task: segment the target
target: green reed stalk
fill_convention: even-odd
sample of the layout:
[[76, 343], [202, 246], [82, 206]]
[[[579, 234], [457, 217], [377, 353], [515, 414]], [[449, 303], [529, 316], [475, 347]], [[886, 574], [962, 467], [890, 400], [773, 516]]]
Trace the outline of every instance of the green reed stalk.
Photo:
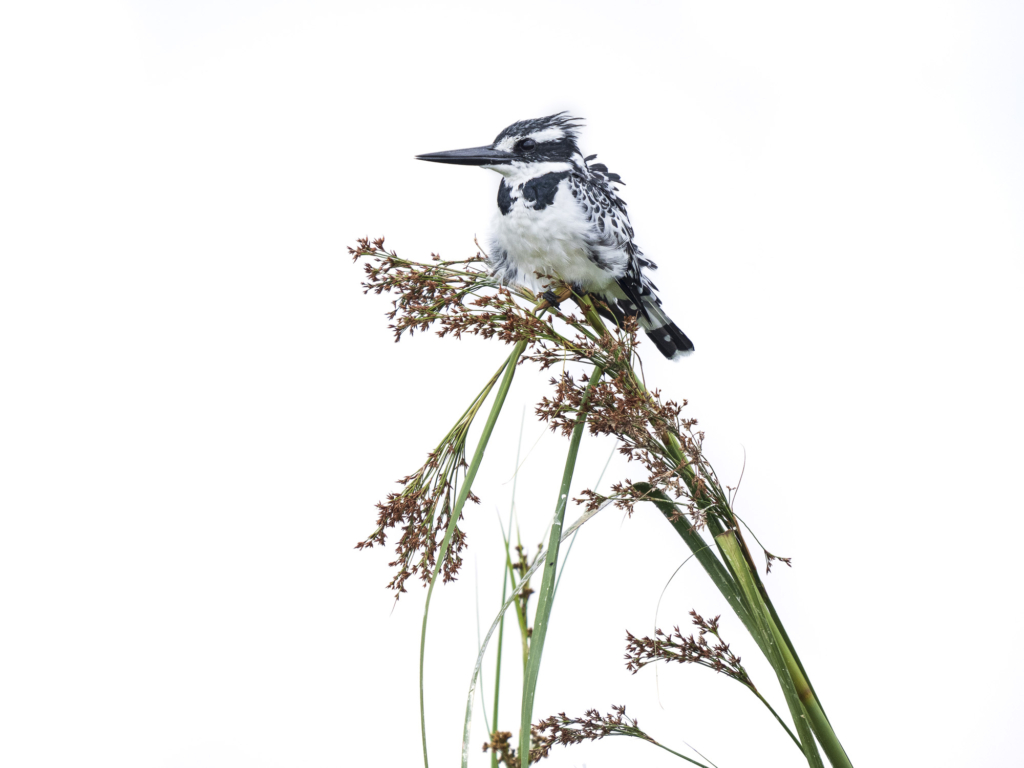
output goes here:
[[827, 716], [822, 707], [808, 675], [797, 653], [794, 645], [785, 629], [763, 582], [757, 573], [756, 569], [752, 569], [752, 575], [773, 622], [774, 626], [779, 632], [787, 650], [792, 656], [799, 673], [803, 676], [812, 695], [818, 701], [817, 705], [827, 721]]
[[[495, 681], [492, 721], [495, 733], [498, 727], [499, 705], [503, 643], [504, 613], [501, 613], [496, 652]], [[507, 535], [503, 534], [504, 546], [507, 560], [509, 559], [508, 542], [511, 535], [512, 522], [515, 515], [515, 502], [523, 432], [523, 428], [525, 421], [525, 405], [524, 407], [517, 446], [517, 451], [514, 469], [511, 504]], [[506, 603], [509, 574], [503, 565], [502, 604]], [[498, 768], [498, 753], [492, 750], [491, 757], [492, 768]]]
[[739, 542], [733, 531], [729, 530], [715, 536], [735, 575], [767, 649], [766, 656], [776, 673], [784, 694], [807, 760], [811, 768], [823, 768], [821, 760], [796, 686], [779, 646], [778, 634], [771, 629], [769, 616], [751, 575]]
[[[496, 655], [495, 682], [494, 690], [492, 723], [494, 723], [494, 731], [497, 731], [497, 727], [499, 712], [499, 700], [501, 677], [501, 667], [503, 644], [504, 615], [502, 615], [499, 627]], [[508, 581], [508, 573], [503, 569], [502, 605], [506, 601]], [[492, 768], [498, 768], [498, 753], [492, 750], [491, 759]]]
[[420, 696], [421, 731], [423, 747], [424, 767], [429, 768], [426, 733], [423, 677], [424, 673], [426, 630], [431, 596], [439, 570], [446, 557], [452, 536], [480, 465], [488, 442], [502, 408], [516, 370], [519, 359], [526, 347], [526, 341], [520, 341], [515, 346], [505, 365], [505, 372], [486, 422], [479, 442], [461, 487], [434, 566], [427, 594], [421, 631], [419, 680]]
[[[757, 573], [750, 554], [739, 533], [738, 522], [728, 504], [721, 501], [717, 504], [709, 500], [705, 507], [717, 507], [727, 520], [731, 520], [739, 551], [742, 556], [743, 571], [752, 581], [768, 614], [769, 624], [778, 643], [795, 684], [798, 679], [807, 690], [806, 699], [817, 713], [811, 723], [812, 728], [820, 743], [830, 743], [825, 752], [833, 766], [850, 766], [849, 759], [837, 738], [818, 699], [808, 676], [772, 602], [765, 586]], [[720, 537], [726, 530], [715, 516], [708, 516], [708, 525], [722, 554], [730, 568], [730, 572], [738, 579], [736, 567], [722, 548]], [[692, 491], [695, 474], [691, 466], [687, 464], [681, 467], [681, 475]], [[670, 446], [678, 456], [682, 456], [681, 448], [673, 438]], [[750, 632], [767, 657], [767, 652], [756, 632]], [[753, 612], [753, 606], [747, 606]]]
[[[516, 616], [519, 625], [522, 648], [522, 666], [525, 671], [529, 653], [527, 619], [523, 602], [518, 591], [513, 593]], [[512, 583], [516, 583], [516, 575], [511, 558], [510, 541], [510, 530], [508, 538], [502, 531], [505, 554], [505, 564], [507, 577]]]
[[670, 523], [704, 569], [707, 574], [755, 640], [759, 639], [754, 623], [743, 601], [742, 593], [732, 576], [715, 554], [715, 550], [694, 529], [683, 513], [679, 512], [674, 502], [660, 490], [652, 488], [648, 483], [639, 482], [632, 484], [639, 492], [652, 501]]
[[[732, 530], [726, 531], [712, 514], [708, 516], [708, 524], [719, 550], [729, 566], [729, 574], [722, 574], [722, 563], [708, 550], [703, 538], [693, 531], [684, 519], [673, 522], [675, 510], [667, 495], [657, 499], [650, 495], [704, 567], [709, 576], [735, 611], [777, 673], [789, 704], [792, 693], [800, 705], [793, 714], [801, 741], [808, 743], [807, 723], [808, 719], [831, 764], [837, 768], [853, 767], [825, 715], [793, 646], [760, 580], [748, 563], [749, 555]], [[690, 489], [694, 490], [695, 473], [674, 436], [670, 435], [665, 450], [677, 463], [679, 475]], [[606, 327], [588, 298], [574, 297], [589, 323], [600, 333], [607, 334]], [[805, 751], [812, 765], [821, 764], [814, 741], [812, 737]], [[743, 587], [748, 580], [758, 598], [755, 603]], [[723, 545], [728, 533], [728, 540], [735, 544], [735, 553], [727, 553]], [[647, 389], [630, 366], [630, 375], [638, 387]], [[722, 510], [728, 519], [734, 519], [728, 508]], [[709, 499], [705, 507], [719, 506]], [[649, 484], [636, 484], [638, 489], [643, 486], [650, 490]], [[740, 559], [734, 563], [732, 554], [738, 554]], [[664, 507], [666, 501], [673, 509]]]
[[[776, 671], [811, 767], [821, 765], [811, 728], [834, 766], [845, 768], [850, 764], [829, 723], [807, 675], [757, 573], [725, 494], [713, 476], [703, 477], [705, 466], [691, 464], [700, 457], [687, 455], [657, 415], [650, 423], [657, 433], [649, 448], [671, 462], [679, 478], [687, 485], [690, 497], [706, 515], [717, 553], [683, 520], [675, 520], [677, 505], [666, 496], [654, 499], [736, 612]], [[439, 321], [457, 336], [465, 330], [486, 336], [510, 321], [508, 316], [480, 311], [481, 327], [444, 312], [481, 287], [493, 286], [475, 267], [462, 270], [408, 262], [382, 250], [383, 238], [372, 245], [364, 238], [352, 255], [373, 257], [378, 265], [368, 267], [365, 289], [400, 293], [392, 319], [399, 310], [403, 316], [393, 327], [397, 337], [405, 330]], [[514, 601], [519, 610], [518, 593], [538, 567], [545, 567], [537, 612], [535, 634], [526, 657], [520, 754], [523, 768], [528, 768], [532, 710], [544, 642], [554, 598], [560, 531], [585, 418], [582, 405], [574, 427], [549, 548], [516, 583], [506, 538], [506, 564], [516, 586], [486, 638], [495, 631], [505, 610]], [[428, 767], [423, 681], [427, 619], [434, 583], [451, 547], [451, 540], [521, 355], [529, 341], [517, 342], [514, 351], [442, 442], [456, 441], [454, 457], [462, 461], [468, 428], [504, 371], [504, 376], [480, 441], [459, 492], [432, 571], [424, 610], [420, 654], [420, 699], [424, 762]], [[608, 345], [609, 356], [599, 351], [576, 348], [573, 341], [544, 326], [539, 336], [571, 353], [598, 364], [583, 399], [587, 403], [604, 364], [608, 373], [628, 375], [639, 391], [647, 391], [642, 379], [629, 360], [620, 360]], [[553, 312], [590, 340], [610, 335], [589, 296], [573, 296], [594, 333], [558, 312], [556, 303], [571, 296], [570, 287], [559, 293]], [[467, 765], [472, 696], [487, 641], [482, 641], [467, 704], [462, 761]], [[537, 300], [529, 291], [515, 290], [514, 295], [532, 302]], [[570, 527], [570, 533], [597, 511], [591, 510]], [[519, 617], [526, 647], [526, 618], [524, 609]], [[428, 290], [415, 274], [431, 276]], [[535, 314], [550, 308], [543, 300], [533, 310]], [[455, 293], [442, 289], [450, 283], [460, 289]]]
[[571, 483], [586, 419], [585, 408], [593, 389], [601, 377], [603, 372], [600, 366], [595, 366], [587, 386], [572, 433], [547, 549], [541, 586], [539, 590], [533, 631], [530, 642], [530, 649], [523, 690], [519, 757], [522, 768], [527, 768], [530, 760], [531, 729], [533, 708], [542, 655], [552, 607], [562, 526]]
[[[472, 711], [476, 685], [483, 662], [483, 658], [491, 638], [498, 627], [502, 617], [514, 601], [514, 596], [525, 589], [531, 578], [542, 565], [546, 558], [540, 556], [546, 553], [542, 551], [534, 562], [519, 579], [514, 581], [512, 589], [513, 596], [506, 599], [484, 637], [478, 653], [470, 683], [464, 721], [463, 742], [461, 768], [468, 768], [470, 745], [470, 734], [472, 719]], [[575, 534], [581, 526], [590, 520], [602, 509], [609, 505], [611, 501], [606, 501], [595, 509], [588, 509], [562, 533], [561, 542], [565, 541]]]
[[734, 533], [730, 531], [719, 538], [733, 568], [737, 573], [741, 583], [745, 582], [744, 591], [750, 602], [758, 607], [766, 628], [771, 634], [774, 646], [778, 648], [787, 674], [791, 678], [796, 696], [806, 713], [809, 724], [833, 768], [853, 768], [850, 761], [824, 713], [801, 667], [764, 602], [749, 570], [749, 566], [742, 554]]
[[[654, 489], [647, 483], [634, 483], [633, 487], [652, 501], [674, 528], [703, 567], [708, 576], [720, 591], [764, 654], [768, 655], [762, 639], [744, 602], [742, 593], [730, 572], [724, 567], [712, 548], [692, 527], [687, 518], [678, 511], [674, 502], [660, 490]], [[756, 690], [751, 689], [761, 702], [765, 705], [794, 741], [798, 749], [802, 749], [800, 742], [767, 701]]]

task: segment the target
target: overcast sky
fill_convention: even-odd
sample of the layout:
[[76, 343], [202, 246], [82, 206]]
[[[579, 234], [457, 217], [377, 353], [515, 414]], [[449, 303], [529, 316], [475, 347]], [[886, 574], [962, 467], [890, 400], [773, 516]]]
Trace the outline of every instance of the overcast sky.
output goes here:
[[[621, 175], [639, 246], [656, 262], [664, 304], [698, 349], [678, 365], [647, 355], [646, 379], [687, 405], [706, 431], [708, 456], [731, 486], [747, 461], [736, 509], [773, 552], [793, 557], [793, 569], [773, 570], [767, 584], [839, 736], [856, 766], [1012, 765], [1019, 761], [1024, 671], [1020, 585], [1021, 347], [1024, 238], [1024, 13], [1016, 2], [391, 3], [183, 0], [177, 2], [7, 3], [0, 15], [0, 659], [0, 763], [10, 766], [183, 767], [417, 765], [421, 758], [415, 673], [424, 593], [415, 587], [395, 606], [387, 590], [389, 550], [353, 551], [374, 526], [374, 504], [420, 463], [508, 352], [500, 343], [423, 337], [392, 344], [382, 296], [363, 296], [345, 245], [379, 234], [406, 257], [468, 257], [489, 225], [499, 177], [480, 169], [417, 163], [413, 154], [487, 144], [508, 123], [565, 109], [586, 119], [580, 147]], [[785, 706], [752, 641], [696, 568], [687, 565], [664, 589], [686, 552], [653, 508], [626, 519], [610, 508], [583, 527], [560, 586], [535, 709], [537, 716], [624, 704], [651, 735], [680, 752], [690, 743], [721, 767], [800, 765], [800, 755], [755, 699], [733, 682], [692, 666], [626, 673], [623, 634], [685, 623], [688, 610], [722, 615], [723, 633], [772, 702]], [[524, 543], [537, 544], [552, 513], [566, 445], [531, 416], [551, 374], [521, 367], [475, 488], [484, 502], [466, 514], [470, 545], [461, 579], [435, 592], [428, 642], [427, 705], [432, 765], [455, 763], [479, 620], [489, 625], [500, 596], [498, 513], [507, 518], [521, 417], [525, 407], [517, 508]], [[678, 759], [635, 740], [613, 740], [553, 752], [550, 766], [678, 765]], [[573, 494], [596, 483], [612, 443], [585, 439]], [[517, 730], [519, 674], [510, 656], [500, 728]], [[601, 487], [641, 471], [613, 459]], [[473, 745], [485, 740], [478, 706]]]

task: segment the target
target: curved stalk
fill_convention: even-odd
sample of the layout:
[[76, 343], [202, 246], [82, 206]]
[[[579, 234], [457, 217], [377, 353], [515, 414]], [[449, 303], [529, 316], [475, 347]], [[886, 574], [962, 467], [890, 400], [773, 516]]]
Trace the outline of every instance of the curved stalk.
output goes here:
[[[544, 558], [539, 557], [518, 581], [513, 581], [512, 596], [506, 599], [484, 638], [477, 657], [470, 683], [465, 714], [461, 767], [467, 768], [470, 748], [470, 728], [472, 720], [472, 708], [477, 682], [483, 662], [483, 658], [491, 638], [498, 626], [501, 618], [514, 601], [515, 597], [524, 589], [531, 578], [542, 565]], [[612, 502], [606, 500], [599, 508], [586, 511], [564, 531], [561, 538], [563, 542], [578, 531], [580, 527]]]
[[424, 764], [425, 768], [429, 768], [426, 733], [423, 677], [424, 671], [426, 633], [430, 601], [440, 567], [445, 559], [451, 539], [483, 457], [485, 450], [509, 389], [520, 357], [525, 349], [526, 341], [520, 341], [515, 346], [505, 365], [505, 372], [472, 460], [461, 487], [436, 559], [427, 593], [421, 630], [419, 680], [421, 730]]
[[800, 700], [808, 715], [811, 727], [829, 761], [834, 768], [852, 768], [852, 764], [832, 728], [798, 660], [790, 647], [779, 626], [769, 612], [766, 617], [770, 628], [782, 653], [783, 659], [792, 678]]
[[529, 766], [532, 714], [542, 655], [552, 607], [562, 526], [569, 492], [586, 418], [585, 408], [591, 393], [604, 372], [598, 365], [590, 377], [572, 433], [547, 549], [541, 586], [539, 590], [537, 606], [523, 690], [520, 741], [520, 764], [525, 768]]
[[775, 671], [789, 707], [805, 756], [811, 768], [823, 768], [799, 693], [785, 661], [777, 639], [777, 633], [772, 631], [767, 611], [752, 579], [739, 543], [733, 531], [729, 530], [716, 536], [723, 553], [732, 568], [767, 649], [766, 656]]
[[[714, 515], [708, 515], [708, 524], [729, 571], [730, 579], [725, 579], [718, 570], [722, 565], [716, 557], [698, 556], [706, 570], [776, 670], [788, 700], [787, 681], [804, 711], [793, 712], [801, 742], [809, 741], [805, 733], [808, 721], [831, 764], [837, 768], [852, 768], [850, 761], [833, 730], [791, 642], [752, 564], [745, 545], [735, 532], [722, 526]], [[675, 436], [670, 433], [665, 453], [677, 463], [679, 476], [693, 490], [695, 473]], [[607, 334], [607, 329], [588, 298], [574, 297], [589, 323], [600, 333]], [[682, 521], [674, 527], [694, 553], [707, 552], [703, 540]], [[808, 746], [808, 758], [812, 765], [821, 764], [813, 738]], [[643, 391], [647, 388], [631, 367], [630, 373], [634, 381]], [[738, 582], [744, 599], [736, 601], [735, 586]], [[727, 538], [735, 547], [735, 552], [727, 552], [724, 546]], [[722, 511], [727, 520], [733, 517], [727, 503]], [[669, 514], [659, 503], [659, 508], [671, 522]], [[710, 499], [708, 506], [720, 506]], [[667, 497], [659, 501], [671, 503]], [[747, 581], [751, 591], [748, 595]]]
[[752, 619], [744, 604], [741, 591], [732, 576], [715, 554], [713, 549], [692, 527], [685, 516], [677, 510], [675, 503], [663, 492], [642, 481], [632, 485], [654, 504], [670, 523], [700, 563], [711, 580], [719, 590], [730, 606], [755, 640], [759, 642], [759, 636]]

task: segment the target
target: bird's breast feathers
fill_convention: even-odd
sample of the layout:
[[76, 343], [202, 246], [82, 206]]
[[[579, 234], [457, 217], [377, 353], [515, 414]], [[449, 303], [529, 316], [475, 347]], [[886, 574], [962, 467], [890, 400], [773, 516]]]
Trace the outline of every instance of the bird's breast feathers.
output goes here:
[[536, 277], [537, 273], [556, 277], [564, 282], [599, 291], [610, 286], [625, 271], [629, 256], [616, 243], [602, 244], [593, 214], [574, 195], [571, 171], [554, 170], [529, 178], [503, 178], [498, 195], [498, 210], [493, 225], [491, 261], [499, 278], [506, 282], [520, 282], [537, 290], [551, 281]]

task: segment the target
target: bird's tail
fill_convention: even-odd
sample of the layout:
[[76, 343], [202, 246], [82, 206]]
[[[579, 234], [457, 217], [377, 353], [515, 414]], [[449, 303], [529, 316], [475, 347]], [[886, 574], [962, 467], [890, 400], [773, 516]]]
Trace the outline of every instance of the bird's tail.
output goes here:
[[607, 294], [603, 297], [609, 311], [605, 313], [599, 304], [599, 313], [620, 324], [625, 317], [636, 316], [640, 326], [662, 354], [667, 358], [677, 360], [690, 354], [695, 350], [692, 342], [665, 313], [655, 297], [651, 294], [636, 297], [643, 307], [643, 311], [636, 308], [638, 304], [628, 299], [615, 298]]
[[643, 302], [647, 317], [642, 314], [637, 318], [640, 325], [657, 348], [668, 359], [677, 360], [690, 354], [695, 350], [692, 342], [667, 315], [659, 305], [650, 296], [643, 296]]

